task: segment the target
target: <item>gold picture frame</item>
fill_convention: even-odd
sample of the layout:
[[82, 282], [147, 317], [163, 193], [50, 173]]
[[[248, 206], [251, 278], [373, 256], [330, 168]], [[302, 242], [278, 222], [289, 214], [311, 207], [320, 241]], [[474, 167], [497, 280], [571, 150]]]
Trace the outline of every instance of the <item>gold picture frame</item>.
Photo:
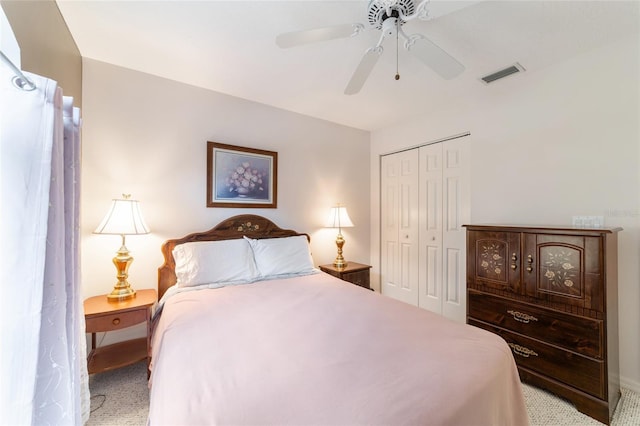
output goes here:
[[248, 208], [277, 208], [277, 152], [237, 146], [208, 141], [207, 146], [207, 207]]

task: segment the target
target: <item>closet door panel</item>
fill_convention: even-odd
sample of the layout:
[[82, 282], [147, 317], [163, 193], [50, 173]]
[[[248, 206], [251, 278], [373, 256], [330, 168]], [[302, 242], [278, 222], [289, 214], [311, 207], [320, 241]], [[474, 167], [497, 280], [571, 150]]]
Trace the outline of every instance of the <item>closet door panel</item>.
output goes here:
[[382, 220], [383, 225], [382, 234], [383, 241], [382, 260], [383, 294], [398, 299], [411, 304], [418, 305], [418, 272], [415, 266], [418, 262], [418, 224], [419, 220], [418, 211], [418, 157], [417, 152], [408, 151], [383, 157], [382, 161], [383, 181], [381, 199], [384, 213]]
[[419, 159], [416, 150], [400, 153], [400, 173], [399, 182], [401, 190], [400, 209], [399, 213], [400, 219], [399, 229], [400, 257], [399, 261], [402, 286], [401, 300], [417, 306], [419, 298], [418, 277], [418, 270], [415, 266], [419, 261], [418, 245], [419, 241], [418, 188]]
[[461, 275], [461, 266], [466, 266], [463, 260], [463, 251], [453, 248], [447, 248], [445, 251], [445, 274], [446, 280], [444, 283], [443, 314], [448, 317], [452, 318], [457, 308], [464, 305], [465, 292], [460, 287], [459, 281], [465, 277]]
[[381, 283], [382, 291], [386, 294], [391, 295], [399, 291], [399, 278], [397, 265], [398, 253], [398, 199], [397, 195], [398, 177], [398, 163], [392, 156], [382, 157], [381, 166], [382, 185], [381, 190], [381, 274], [382, 281]]
[[442, 314], [447, 317], [464, 323], [466, 319], [466, 229], [461, 226], [470, 221], [470, 187], [469, 138], [465, 137], [442, 143], [442, 150], [443, 208], [442, 245], [445, 256], [444, 263], [443, 289], [447, 292], [443, 297]]
[[419, 306], [441, 314], [442, 306], [443, 259], [442, 246], [442, 202], [443, 198], [442, 189], [442, 147], [438, 144], [419, 147], [420, 165], [420, 174], [419, 178], [420, 186], [419, 207], [420, 223], [419, 250], [420, 261], [418, 266], [419, 272], [419, 283], [420, 291]]

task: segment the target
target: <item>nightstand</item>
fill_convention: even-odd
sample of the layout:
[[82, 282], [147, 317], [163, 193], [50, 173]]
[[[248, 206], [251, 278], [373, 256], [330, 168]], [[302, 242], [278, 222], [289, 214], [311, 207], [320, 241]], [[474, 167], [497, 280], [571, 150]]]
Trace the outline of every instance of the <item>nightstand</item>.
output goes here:
[[345, 268], [336, 268], [333, 264], [321, 265], [319, 267], [322, 271], [348, 282], [371, 290], [370, 285], [370, 271], [371, 266], [349, 261]]
[[[84, 308], [86, 328], [86, 332], [92, 334], [91, 350], [88, 357], [88, 374], [98, 373], [126, 366], [137, 362], [146, 359], [148, 365], [150, 360], [151, 317], [157, 300], [157, 292], [151, 288], [146, 290], [138, 290], [134, 298], [118, 302], [108, 302], [106, 295], [96, 296], [84, 300]], [[135, 325], [146, 322], [147, 337], [120, 342], [106, 346], [96, 347], [96, 333], [114, 331]]]

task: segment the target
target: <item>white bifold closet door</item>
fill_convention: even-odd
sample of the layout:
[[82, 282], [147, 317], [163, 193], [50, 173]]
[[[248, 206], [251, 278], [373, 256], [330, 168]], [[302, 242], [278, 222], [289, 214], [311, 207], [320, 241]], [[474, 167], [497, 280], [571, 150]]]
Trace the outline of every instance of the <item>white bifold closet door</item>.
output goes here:
[[383, 294], [432, 311], [461, 322], [466, 320], [466, 233], [462, 225], [470, 219], [470, 188], [469, 137], [466, 136], [389, 155], [382, 158], [381, 213], [381, 269]]
[[410, 150], [382, 157], [381, 186], [381, 281], [383, 294], [414, 305], [418, 305], [419, 295], [418, 283], [419, 241], [419, 193], [418, 184], [419, 168], [417, 150]]

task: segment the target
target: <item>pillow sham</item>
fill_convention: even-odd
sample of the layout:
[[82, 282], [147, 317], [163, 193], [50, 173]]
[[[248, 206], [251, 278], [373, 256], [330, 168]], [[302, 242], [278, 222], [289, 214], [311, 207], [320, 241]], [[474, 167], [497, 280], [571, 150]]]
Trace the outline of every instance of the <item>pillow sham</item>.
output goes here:
[[172, 252], [176, 264], [175, 269], [178, 287], [190, 287], [204, 284], [253, 282], [260, 277], [256, 266], [250, 244], [245, 239], [233, 239], [233, 240], [193, 242], [177, 245]]
[[312, 258], [308, 241], [304, 235], [280, 238], [262, 239], [252, 239], [245, 237], [249, 242], [253, 251], [254, 259], [258, 270], [263, 279], [288, 274], [304, 274], [314, 272], [314, 263]]

